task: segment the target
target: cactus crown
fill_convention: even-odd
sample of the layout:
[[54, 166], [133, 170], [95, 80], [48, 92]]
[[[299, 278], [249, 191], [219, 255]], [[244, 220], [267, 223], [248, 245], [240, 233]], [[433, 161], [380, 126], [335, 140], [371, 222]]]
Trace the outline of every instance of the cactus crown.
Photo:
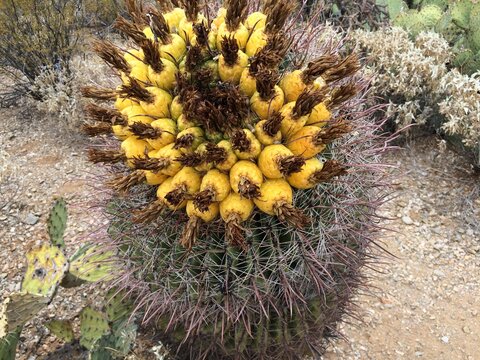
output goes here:
[[[117, 89], [85, 89], [83, 95], [99, 101], [115, 100], [114, 109], [96, 105], [87, 105], [88, 122], [111, 123], [111, 136], [101, 135], [107, 145], [90, 150], [91, 161], [116, 164], [108, 168], [121, 173], [108, 182], [116, 193], [108, 207], [113, 216], [109, 234], [114, 246], [128, 265], [128, 270], [117, 279], [128, 291], [137, 295], [138, 309], [144, 309], [145, 322], [154, 322], [161, 330], [165, 341], [179, 348], [180, 358], [292, 358], [321, 351], [323, 344], [317, 339], [331, 336], [350, 298], [350, 289], [360, 282], [359, 269], [364, 262], [370, 238], [361, 234], [375, 231], [369, 226], [373, 207], [364, 206], [371, 200], [370, 185], [376, 185], [374, 171], [365, 176], [352, 174], [345, 163], [361, 163], [373, 155], [361, 155], [375, 140], [373, 126], [362, 123], [369, 110], [357, 111], [351, 100], [365, 87], [357, 75], [359, 61], [355, 55], [345, 56], [327, 46], [314, 57], [299, 51], [316, 33], [308, 33], [291, 19], [292, 1], [266, 1], [262, 12], [248, 13], [251, 4], [246, 1], [228, 1], [213, 20], [198, 1], [185, 1], [157, 10], [147, 9], [142, 15], [131, 0], [131, 20], [119, 18], [116, 28], [128, 35], [134, 44], [123, 56], [129, 67], [128, 72], [123, 61], [114, 61], [96, 49], [113, 67], [116, 62], [121, 83]], [[353, 129], [367, 138], [348, 143]], [[347, 185], [337, 179], [340, 175], [351, 177]], [[347, 143], [346, 150], [341, 150], [341, 142]], [[72, 271], [82, 273], [72, 264]]]

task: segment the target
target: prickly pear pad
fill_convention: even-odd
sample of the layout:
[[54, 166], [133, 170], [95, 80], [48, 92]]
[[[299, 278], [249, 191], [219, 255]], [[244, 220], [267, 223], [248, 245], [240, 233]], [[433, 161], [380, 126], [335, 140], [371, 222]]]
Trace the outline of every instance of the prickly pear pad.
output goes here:
[[85, 307], [82, 311], [80, 315], [80, 329], [81, 333], [80, 344], [86, 348], [90, 349], [94, 346], [95, 342], [110, 332], [110, 328], [107, 320], [104, 314], [89, 307]]
[[55, 291], [61, 280], [67, 271], [69, 266], [68, 261], [63, 253], [58, 247], [44, 244], [29, 251], [26, 256], [27, 260], [27, 269], [22, 284], [22, 290], [30, 294], [51, 297]]

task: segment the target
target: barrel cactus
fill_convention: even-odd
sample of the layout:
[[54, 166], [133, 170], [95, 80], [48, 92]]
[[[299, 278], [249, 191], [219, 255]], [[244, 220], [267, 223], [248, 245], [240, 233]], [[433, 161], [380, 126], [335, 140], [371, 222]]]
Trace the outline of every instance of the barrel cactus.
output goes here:
[[164, 343], [170, 346], [179, 359], [264, 359], [293, 358], [322, 354], [327, 340], [337, 334], [336, 325], [350, 309], [354, 290], [366, 283], [361, 268], [374, 257], [375, 211], [383, 196], [378, 153], [387, 147], [378, 145], [378, 128], [370, 118], [374, 110], [365, 106], [366, 83], [358, 73], [360, 63], [355, 53], [346, 54], [330, 39], [316, 45], [319, 28], [298, 20], [292, 0], [268, 1], [262, 4], [228, 0], [215, 12], [196, 1], [162, 2], [158, 8], [127, 0], [131, 20], [120, 17], [114, 25], [131, 40], [121, 47], [105, 41], [94, 43], [95, 51], [118, 73], [119, 85], [115, 89], [85, 87], [82, 94], [91, 100], [86, 107], [87, 122], [83, 128], [98, 139], [89, 152], [90, 161], [105, 165], [106, 183], [114, 190], [105, 207], [111, 221], [103, 242], [118, 253], [126, 271], [118, 273], [112, 283], [132, 295], [145, 326], [154, 327]]

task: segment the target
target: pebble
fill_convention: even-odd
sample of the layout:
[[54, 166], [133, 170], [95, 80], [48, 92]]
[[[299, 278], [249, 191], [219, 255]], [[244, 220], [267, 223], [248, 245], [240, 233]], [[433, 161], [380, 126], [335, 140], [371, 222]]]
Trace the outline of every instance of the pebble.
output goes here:
[[28, 213], [24, 221], [26, 224], [31, 225], [35, 225], [39, 221], [39, 217], [31, 213]]
[[403, 215], [402, 218], [403, 223], [407, 225], [411, 225], [413, 224], [413, 220], [407, 215]]
[[441, 339], [442, 342], [446, 344], [449, 342], [449, 337], [447, 336], [443, 336]]

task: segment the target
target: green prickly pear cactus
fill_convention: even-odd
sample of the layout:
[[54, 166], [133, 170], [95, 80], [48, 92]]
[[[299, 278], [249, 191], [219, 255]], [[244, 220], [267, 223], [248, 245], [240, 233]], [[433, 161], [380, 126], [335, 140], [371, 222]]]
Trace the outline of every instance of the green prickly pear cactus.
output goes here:
[[47, 244], [43, 244], [33, 249], [26, 254], [28, 266], [22, 284], [22, 290], [30, 294], [50, 297], [53, 295], [65, 274], [68, 270], [69, 264], [67, 259], [63, 253], [58, 247]]
[[72, 322], [68, 320], [52, 320], [46, 323], [45, 322], [45, 327], [53, 334], [58, 338], [67, 343], [74, 341], [74, 333], [73, 329]]
[[111, 289], [107, 294], [106, 298], [107, 302], [105, 307], [105, 311], [108, 319], [110, 322], [114, 322], [120, 319], [127, 317], [131, 314], [132, 310], [133, 302], [128, 298], [126, 293], [122, 291], [119, 292], [115, 289]]
[[470, 25], [470, 14], [473, 5], [471, 0], [462, 0], [453, 2], [450, 8], [452, 16], [452, 20], [454, 24], [461, 28], [465, 30], [469, 29]]
[[469, 74], [480, 71], [480, 2], [473, 0], [458, 0], [454, 1], [438, 0], [425, 0], [413, 1], [411, 10], [407, 7], [402, 7], [401, 1], [397, 0], [381, 0], [386, 3], [392, 22], [395, 26], [399, 26], [407, 30], [414, 39], [420, 32], [432, 30], [441, 34], [451, 45], [455, 55], [453, 64], [463, 72]]
[[95, 246], [86, 246], [82, 248], [73, 256], [71, 260], [69, 273], [79, 279], [90, 282], [105, 281], [109, 279], [113, 276], [116, 267], [115, 260], [115, 255], [113, 251], [107, 251]]
[[[51, 244], [43, 244], [34, 248], [26, 254], [27, 268], [23, 279], [20, 293], [10, 294], [0, 305], [0, 360], [14, 360], [17, 344], [24, 324], [37, 315], [52, 299], [56, 292], [58, 286], [69, 287], [79, 286], [88, 281], [92, 282], [107, 279], [114, 272], [114, 253], [110, 251], [102, 251], [99, 247], [87, 245], [82, 247], [68, 260], [63, 251], [65, 247], [64, 236], [67, 219], [67, 210], [65, 200], [59, 199], [54, 204], [49, 217], [47, 226]], [[86, 306], [80, 314], [81, 328], [80, 344], [89, 350], [91, 359], [106, 360], [125, 357], [130, 350], [135, 338], [137, 329], [135, 324], [128, 322], [132, 308], [132, 304], [125, 293], [112, 290], [106, 295], [107, 302], [103, 313]], [[71, 320], [55, 320], [43, 324], [52, 334], [68, 344], [76, 339]]]
[[21, 329], [19, 329], [14, 332], [8, 334], [4, 337], [0, 339], [0, 360], [15, 360], [16, 354], [16, 348], [20, 337]]
[[68, 216], [67, 210], [66, 203], [64, 199], [61, 198], [56, 200], [51, 210], [47, 223], [49, 236], [52, 244], [61, 248], [65, 247], [64, 237]]
[[127, 356], [135, 342], [137, 331], [137, 325], [129, 321], [126, 319], [114, 322], [111, 326], [111, 332], [108, 334], [100, 338], [94, 345], [90, 353], [90, 360], [100, 360], [123, 359]]
[[85, 307], [82, 311], [80, 315], [80, 332], [81, 330], [80, 344], [89, 350], [93, 348], [94, 344], [106, 334], [110, 333], [110, 328], [106, 316], [102, 313], [93, 309], [90, 307]]

